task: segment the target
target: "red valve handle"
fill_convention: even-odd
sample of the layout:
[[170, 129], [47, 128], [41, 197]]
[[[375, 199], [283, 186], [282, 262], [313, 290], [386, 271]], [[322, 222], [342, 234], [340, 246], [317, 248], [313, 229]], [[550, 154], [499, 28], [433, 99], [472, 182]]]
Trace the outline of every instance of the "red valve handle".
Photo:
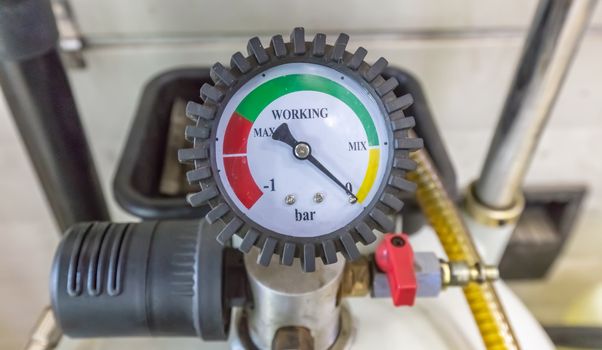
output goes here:
[[375, 258], [377, 266], [386, 273], [394, 305], [399, 306], [405, 305], [409, 306], [413, 306], [416, 296], [417, 284], [414, 266], [414, 254], [407, 235], [403, 234], [386, 234], [383, 240], [376, 249]]

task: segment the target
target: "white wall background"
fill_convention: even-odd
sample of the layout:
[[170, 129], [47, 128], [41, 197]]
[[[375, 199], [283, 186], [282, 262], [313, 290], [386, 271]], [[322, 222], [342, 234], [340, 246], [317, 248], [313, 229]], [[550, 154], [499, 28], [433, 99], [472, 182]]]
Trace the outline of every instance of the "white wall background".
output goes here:
[[[130, 218], [112, 201], [111, 182], [143, 85], [159, 72], [175, 67], [209, 65], [216, 61], [227, 63], [232, 52], [245, 49], [247, 38], [260, 34], [265, 44], [272, 34], [288, 34], [294, 26], [305, 25], [308, 36], [318, 31], [329, 33], [347, 32], [351, 34], [350, 48], [362, 45], [369, 50], [369, 61], [384, 55], [391, 64], [411, 70], [421, 80], [463, 186], [477, 176], [505, 96], [536, 1], [466, 0], [450, 2], [433, 0], [341, 1], [293, 1], [261, 0], [256, 1], [130, 0], [71, 0], [76, 18], [89, 44], [85, 52], [86, 69], [68, 71], [106, 194], [111, 200], [112, 215], [123, 220]], [[575, 318], [575, 304], [591, 292], [600, 279], [602, 234], [602, 159], [598, 153], [602, 145], [602, 9], [599, 8], [566, 81], [528, 177], [530, 184], [554, 184], [587, 183], [591, 191], [575, 235], [569, 243], [562, 259], [546, 281], [516, 284], [514, 288], [540, 319], [553, 323]], [[55, 227], [4, 102], [0, 100], [0, 306], [0, 349], [13, 349], [22, 345], [38, 313], [47, 301], [47, 274], [57, 240]]]

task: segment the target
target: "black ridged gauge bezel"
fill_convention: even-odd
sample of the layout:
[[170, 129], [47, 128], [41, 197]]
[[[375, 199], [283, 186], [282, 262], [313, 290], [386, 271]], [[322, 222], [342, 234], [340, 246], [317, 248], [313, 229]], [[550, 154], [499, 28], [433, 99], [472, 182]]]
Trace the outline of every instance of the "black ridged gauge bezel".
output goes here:
[[[390, 217], [402, 209], [401, 192], [415, 192], [415, 184], [405, 179], [405, 172], [415, 169], [415, 163], [409, 159], [409, 152], [422, 148], [422, 139], [410, 138], [408, 132], [415, 124], [414, 117], [405, 116], [403, 111], [414, 102], [410, 95], [397, 96], [394, 91], [399, 83], [394, 77], [385, 80], [381, 75], [388, 63], [384, 58], [379, 58], [372, 66], [364, 61], [367, 51], [360, 46], [353, 54], [345, 50], [350, 36], [341, 33], [333, 45], [327, 44], [325, 34], [316, 34], [311, 42], [305, 42], [304, 28], [295, 28], [286, 43], [281, 35], [272, 36], [269, 47], [264, 48], [258, 37], [250, 39], [247, 46], [248, 57], [238, 52], [231, 57], [229, 69], [217, 62], [211, 69], [211, 75], [214, 85], [204, 84], [199, 91], [203, 103], [189, 102], [185, 113], [197, 124], [188, 126], [185, 133], [186, 138], [193, 142], [194, 147], [180, 150], [178, 155], [180, 162], [192, 162], [195, 168], [187, 173], [188, 182], [200, 185], [201, 191], [189, 194], [186, 199], [193, 207], [209, 204], [211, 209], [204, 218], [210, 223], [221, 221], [225, 226], [216, 239], [224, 245], [234, 235], [239, 235], [242, 239], [239, 249], [247, 254], [254, 245], [261, 249], [257, 263], [268, 266], [274, 254], [280, 255], [280, 264], [291, 265], [295, 258], [300, 258], [303, 270], [308, 272], [315, 271], [315, 258], [321, 258], [326, 265], [337, 261], [337, 252], [341, 252], [347, 259], [352, 260], [360, 256], [356, 243], [369, 244], [377, 240], [373, 230], [392, 233], [394, 224]], [[361, 214], [344, 227], [331, 233], [316, 237], [296, 237], [271, 231], [259, 225], [240, 212], [224, 190], [220, 177], [216, 176], [215, 137], [217, 126], [227, 102], [250, 79], [268, 69], [282, 64], [303, 62], [322, 65], [333, 69], [355, 80], [371, 93], [382, 112], [389, 138], [390, 155], [386, 165], [385, 176], [376, 195]]]

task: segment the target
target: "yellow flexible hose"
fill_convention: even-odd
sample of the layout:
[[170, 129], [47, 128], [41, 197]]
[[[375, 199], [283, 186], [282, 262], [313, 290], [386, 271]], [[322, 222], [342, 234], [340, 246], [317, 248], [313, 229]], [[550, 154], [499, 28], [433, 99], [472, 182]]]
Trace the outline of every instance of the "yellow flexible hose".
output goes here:
[[[409, 179], [417, 183], [417, 200], [425, 215], [436, 232], [443, 247], [450, 261], [464, 261], [472, 265], [481, 261], [480, 257], [457, 208], [450, 198], [424, 149], [413, 153], [411, 157], [417, 164], [417, 170], [408, 174]], [[491, 283], [471, 283], [463, 288], [464, 293], [485, 345], [487, 349], [520, 349], [505, 313], [496, 292]]]

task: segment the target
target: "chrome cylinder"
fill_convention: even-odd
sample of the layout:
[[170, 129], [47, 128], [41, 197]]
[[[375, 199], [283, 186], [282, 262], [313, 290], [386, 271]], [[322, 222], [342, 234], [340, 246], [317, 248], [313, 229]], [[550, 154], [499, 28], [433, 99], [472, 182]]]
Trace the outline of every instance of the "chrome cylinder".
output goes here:
[[493, 208], [502, 209], [513, 207], [521, 187], [532, 157], [571, 62], [592, 14], [597, 0], [541, 0], [529, 33], [516, 74], [506, 101], [480, 177], [476, 184], [476, 195], [483, 204]]
[[255, 346], [261, 349], [271, 349], [277, 333], [288, 330], [293, 327], [310, 335], [313, 349], [329, 349], [337, 340], [341, 324], [341, 308], [338, 299], [338, 293], [345, 265], [344, 261], [339, 260], [336, 264], [324, 265], [317, 260], [316, 265], [316, 271], [311, 273], [303, 272], [298, 260], [291, 266], [280, 265], [276, 256], [272, 260], [270, 266], [264, 267], [256, 263], [258, 250], [254, 249], [251, 253], [245, 255], [245, 264], [253, 296], [253, 307], [246, 310], [249, 335]]
[[27, 350], [50, 350], [55, 349], [58, 345], [62, 336], [62, 332], [58, 326], [56, 320], [50, 307], [46, 307], [43, 311], [33, 331], [27, 344], [24, 349]]

